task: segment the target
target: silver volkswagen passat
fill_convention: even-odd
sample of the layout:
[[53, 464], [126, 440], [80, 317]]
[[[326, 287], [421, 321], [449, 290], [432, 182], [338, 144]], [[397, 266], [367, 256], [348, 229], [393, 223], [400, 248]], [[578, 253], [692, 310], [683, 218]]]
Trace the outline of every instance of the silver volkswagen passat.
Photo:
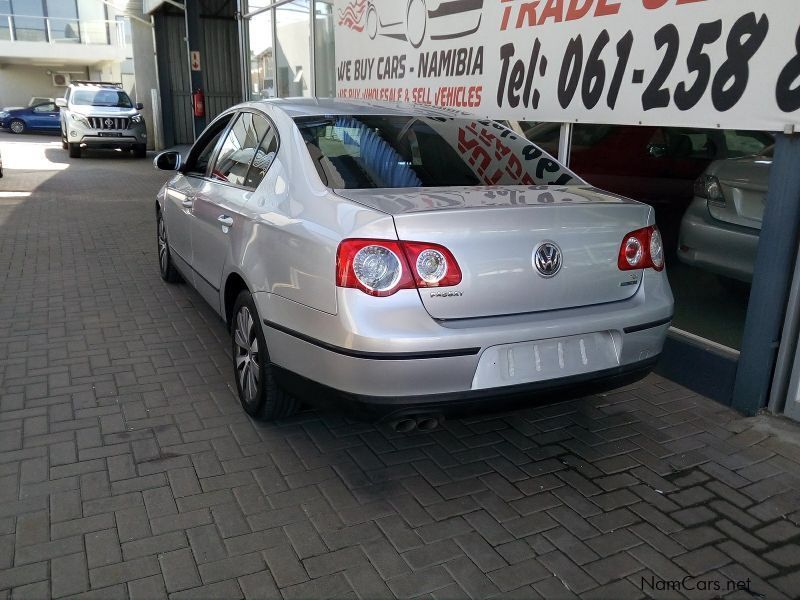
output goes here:
[[159, 168], [178, 171], [159, 192], [155, 206], [161, 276], [170, 283], [182, 279], [193, 285], [230, 326], [236, 387], [243, 407], [251, 415], [273, 420], [290, 414], [301, 400], [328, 401], [400, 422], [400, 416], [431, 415], [505, 397], [530, 398], [539, 393], [621, 385], [648, 372], [661, 352], [673, 311], [673, 297], [665, 274], [662, 242], [651, 207], [592, 187], [530, 142], [497, 123], [440, 111], [331, 100], [293, 99], [245, 103], [225, 111], [208, 126], [183, 161], [177, 152], [163, 152], [154, 161]]

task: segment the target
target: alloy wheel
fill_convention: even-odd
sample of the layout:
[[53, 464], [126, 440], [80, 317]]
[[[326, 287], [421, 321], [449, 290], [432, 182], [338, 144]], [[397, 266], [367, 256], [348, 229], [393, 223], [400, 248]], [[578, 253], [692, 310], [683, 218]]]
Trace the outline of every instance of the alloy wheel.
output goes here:
[[240, 390], [244, 400], [251, 405], [257, 404], [259, 400], [259, 389], [260, 371], [258, 338], [251, 312], [247, 306], [242, 306], [236, 315], [234, 335], [235, 351], [235, 366]]
[[165, 225], [163, 218], [159, 216], [158, 223], [158, 243], [159, 261], [162, 274], [166, 274], [169, 266], [169, 257]]
[[25, 128], [24, 122], [17, 120], [11, 121], [10, 127], [11, 131], [16, 134], [19, 134], [23, 132]]

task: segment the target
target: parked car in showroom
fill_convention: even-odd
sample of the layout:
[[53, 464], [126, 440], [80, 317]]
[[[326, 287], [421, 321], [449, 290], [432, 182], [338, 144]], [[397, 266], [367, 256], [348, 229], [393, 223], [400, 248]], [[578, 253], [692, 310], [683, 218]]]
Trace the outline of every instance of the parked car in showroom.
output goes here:
[[80, 158], [83, 148], [98, 149], [116, 149], [131, 150], [136, 157], [142, 158], [146, 157], [147, 135], [146, 124], [140, 111], [144, 106], [140, 103], [134, 104], [119, 83], [113, 83], [86, 81], [73, 81], [67, 89], [64, 98], [57, 99], [56, 103], [61, 109], [60, 125], [63, 149], [68, 149], [70, 158]]
[[[674, 256], [677, 249], [682, 218], [694, 198], [694, 186], [697, 179], [715, 161], [755, 154], [774, 143], [774, 137], [769, 132], [646, 126], [577, 124], [573, 126], [569, 167], [595, 186], [647, 203], [654, 207], [668, 256]], [[548, 151], [557, 154], [560, 127], [558, 123], [532, 123], [520, 122], [520, 126], [526, 137]]]
[[28, 107], [0, 111], [0, 128], [11, 131], [16, 134], [21, 134], [30, 131], [39, 131], [56, 133], [60, 130], [59, 107], [53, 102], [47, 102]]
[[686, 264], [703, 269], [724, 277], [748, 283], [752, 281], [769, 180], [769, 172], [772, 164], [774, 145], [756, 156], [717, 161], [713, 163], [697, 181], [695, 187], [695, 198], [683, 218], [680, 231], [678, 258]]
[[440, 413], [496, 403], [500, 397], [569, 390], [577, 386], [611, 387], [648, 373], [660, 353], [673, 312], [673, 298], [664, 269], [663, 250], [651, 207], [590, 186], [523, 137], [496, 123], [441, 112], [335, 100], [289, 99], [244, 103], [223, 113], [208, 126], [183, 162], [178, 152], [164, 152], [154, 160], [158, 168], [178, 171], [160, 190], [155, 203], [160, 271], [166, 281], [184, 280], [193, 285], [230, 326], [235, 383], [242, 406], [251, 415], [271, 419], [291, 414], [300, 399], [330, 400], [364, 415], [384, 415], [400, 430], [430, 426]]

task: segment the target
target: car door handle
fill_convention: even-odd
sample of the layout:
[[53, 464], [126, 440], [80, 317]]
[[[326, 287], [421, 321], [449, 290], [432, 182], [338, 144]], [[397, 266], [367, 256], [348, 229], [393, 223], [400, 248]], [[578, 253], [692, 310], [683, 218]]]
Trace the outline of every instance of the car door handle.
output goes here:
[[234, 221], [232, 217], [223, 214], [219, 216], [217, 220], [221, 224], [226, 227], [232, 227]]
[[189, 198], [182, 200], [181, 203], [184, 208], [192, 208], [193, 204], [193, 200]]

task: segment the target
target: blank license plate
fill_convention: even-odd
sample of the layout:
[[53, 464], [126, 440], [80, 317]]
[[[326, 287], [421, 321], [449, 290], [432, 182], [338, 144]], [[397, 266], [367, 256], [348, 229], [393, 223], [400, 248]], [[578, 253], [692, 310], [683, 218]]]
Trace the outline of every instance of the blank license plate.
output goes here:
[[121, 133], [117, 132], [100, 132], [97, 134], [101, 137], [121, 137]]
[[473, 382], [473, 389], [479, 389], [554, 379], [598, 371], [618, 366], [619, 363], [615, 344], [610, 332], [598, 332], [580, 335], [495, 346], [485, 350], [480, 359]]

